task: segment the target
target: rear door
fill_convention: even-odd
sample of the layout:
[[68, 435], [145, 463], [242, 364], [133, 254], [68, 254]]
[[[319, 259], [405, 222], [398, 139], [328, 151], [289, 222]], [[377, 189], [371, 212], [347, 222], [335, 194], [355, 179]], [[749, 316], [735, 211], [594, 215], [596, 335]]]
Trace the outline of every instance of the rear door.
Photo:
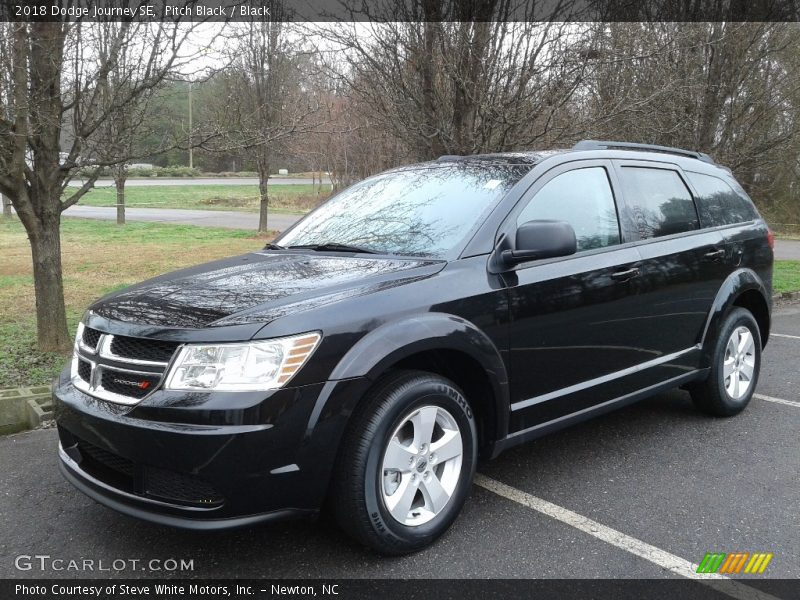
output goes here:
[[680, 168], [670, 163], [616, 160], [614, 166], [621, 185], [621, 201], [625, 234], [633, 241], [640, 256], [639, 275], [634, 282], [635, 292], [639, 301], [630, 319], [637, 324], [640, 347], [662, 362], [641, 374], [640, 386], [652, 385], [680, 375], [696, 365], [700, 354], [697, 350], [707, 316], [718, 289], [729, 271], [728, 251], [718, 230], [702, 229], [694, 200]]

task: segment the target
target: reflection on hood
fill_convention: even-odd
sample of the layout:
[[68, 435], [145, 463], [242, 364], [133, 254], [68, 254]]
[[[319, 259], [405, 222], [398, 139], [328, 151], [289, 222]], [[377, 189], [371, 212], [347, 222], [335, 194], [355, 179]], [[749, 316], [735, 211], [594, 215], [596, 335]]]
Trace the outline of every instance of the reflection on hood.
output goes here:
[[101, 299], [90, 308], [99, 315], [116, 321], [180, 328], [197, 328], [258, 322], [263, 323], [289, 313], [302, 311], [347, 298], [388, 288], [431, 275], [436, 269], [425, 269], [441, 262], [413, 259], [396, 259], [317, 255], [301, 253], [263, 251], [201, 265], [155, 278]]

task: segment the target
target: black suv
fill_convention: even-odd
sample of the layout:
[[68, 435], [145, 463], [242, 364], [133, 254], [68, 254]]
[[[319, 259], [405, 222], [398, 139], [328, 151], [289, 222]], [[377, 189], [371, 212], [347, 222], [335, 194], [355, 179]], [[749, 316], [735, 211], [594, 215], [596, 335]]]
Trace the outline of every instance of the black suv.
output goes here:
[[676, 386], [687, 388], [699, 409], [722, 417], [743, 411], [754, 393], [771, 322], [772, 234], [730, 172], [703, 154], [659, 146], [583, 141], [570, 150], [452, 157], [381, 173], [342, 191], [262, 250], [155, 278], [101, 299], [89, 308], [77, 333], [73, 360], [54, 385], [62, 470], [67, 479], [93, 499], [127, 514], [167, 525], [203, 530], [240, 526], [292, 516], [317, 514], [325, 502], [348, 533], [379, 552], [399, 554], [429, 545], [453, 523], [468, 494], [479, 456], [490, 458], [512, 446]]

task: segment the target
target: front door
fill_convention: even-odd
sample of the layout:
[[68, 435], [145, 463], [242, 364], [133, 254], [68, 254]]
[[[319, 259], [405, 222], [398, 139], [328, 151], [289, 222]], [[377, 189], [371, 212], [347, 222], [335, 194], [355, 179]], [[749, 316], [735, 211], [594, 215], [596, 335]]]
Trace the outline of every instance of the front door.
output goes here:
[[634, 282], [638, 273], [639, 255], [634, 247], [623, 244], [612, 182], [614, 175], [609, 161], [596, 160], [568, 163], [552, 170], [536, 183], [511, 216], [513, 223], [506, 225], [508, 233], [513, 236], [515, 227], [530, 220], [551, 219], [569, 222], [576, 232], [578, 252], [571, 256], [525, 263], [505, 275], [510, 305], [510, 334], [509, 339], [512, 406], [510, 430], [520, 431], [591, 407], [630, 391], [624, 380], [627, 374], [652, 358], [638, 341], [637, 325], [627, 319], [635, 310]]

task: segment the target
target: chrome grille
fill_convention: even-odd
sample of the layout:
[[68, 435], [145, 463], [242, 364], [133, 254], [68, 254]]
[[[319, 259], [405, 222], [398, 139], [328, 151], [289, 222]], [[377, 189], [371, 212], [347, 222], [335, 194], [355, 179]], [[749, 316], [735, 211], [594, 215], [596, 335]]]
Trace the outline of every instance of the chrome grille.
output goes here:
[[113, 402], [130, 405], [137, 403], [149, 395], [159, 387], [173, 355], [181, 344], [173, 342], [107, 334], [80, 324], [72, 366], [72, 382], [77, 389], [96, 397]]

